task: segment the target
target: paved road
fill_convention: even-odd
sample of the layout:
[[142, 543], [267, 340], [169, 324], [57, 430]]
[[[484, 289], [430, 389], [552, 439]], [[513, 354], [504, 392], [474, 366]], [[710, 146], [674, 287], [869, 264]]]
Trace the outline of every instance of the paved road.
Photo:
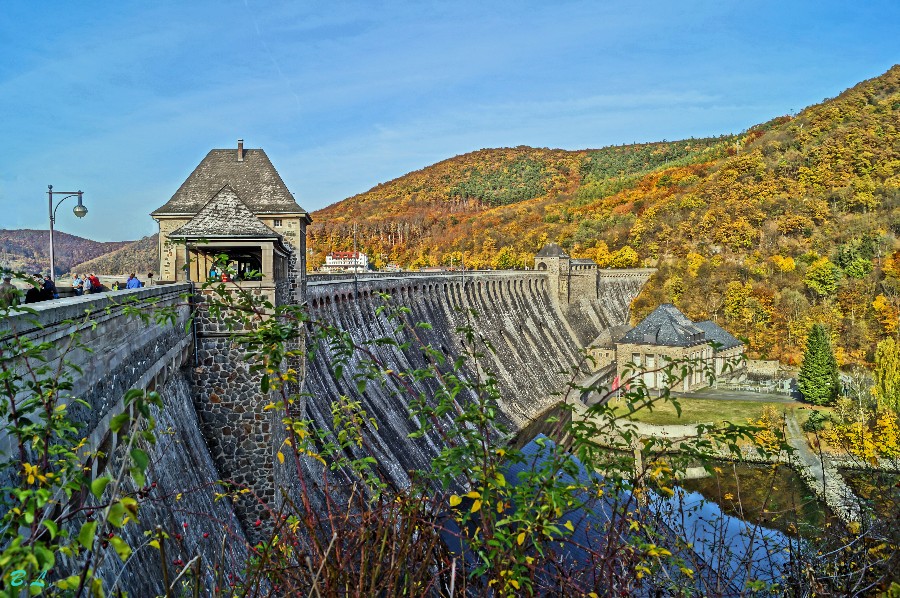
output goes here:
[[793, 413], [786, 414], [786, 424], [785, 439], [788, 444], [797, 451], [796, 455], [810, 473], [815, 478], [818, 488], [824, 493], [826, 489], [826, 478], [822, 460], [809, 446], [806, 435], [802, 430]]

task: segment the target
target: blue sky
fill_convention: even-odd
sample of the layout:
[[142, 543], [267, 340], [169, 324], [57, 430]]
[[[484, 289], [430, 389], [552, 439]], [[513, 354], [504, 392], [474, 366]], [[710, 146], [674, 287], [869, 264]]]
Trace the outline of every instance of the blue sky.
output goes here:
[[0, 21], [0, 123], [0, 228], [47, 228], [46, 187], [83, 190], [90, 213], [80, 222], [71, 214], [72, 199], [59, 210], [58, 229], [97, 240], [133, 239], [156, 231], [148, 212], [165, 203], [210, 148], [234, 147], [240, 137], [247, 147], [263, 147], [302, 206], [311, 211], [451, 156], [482, 148], [524, 145], [573, 149], [735, 132], [831, 96], [900, 62], [900, 2], [637, 1], [625, 2], [382, 2], [217, 0], [82, 2], [4, 0]]

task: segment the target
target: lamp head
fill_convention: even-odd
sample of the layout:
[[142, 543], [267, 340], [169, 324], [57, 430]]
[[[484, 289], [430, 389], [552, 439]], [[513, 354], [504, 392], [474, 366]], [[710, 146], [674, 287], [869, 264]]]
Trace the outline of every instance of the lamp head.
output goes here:
[[78, 204], [73, 208], [73, 212], [77, 218], [83, 218], [88, 212], [87, 208], [82, 204], [82, 198], [80, 194], [78, 196]]

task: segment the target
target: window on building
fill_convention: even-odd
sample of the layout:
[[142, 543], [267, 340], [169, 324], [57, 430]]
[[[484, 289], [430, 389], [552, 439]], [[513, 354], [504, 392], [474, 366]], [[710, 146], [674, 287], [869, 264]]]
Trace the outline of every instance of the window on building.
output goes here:
[[646, 363], [646, 370], [647, 370], [644, 374], [644, 382], [648, 388], [652, 388], [656, 385], [654, 384], [655, 376], [655, 372], [653, 372], [656, 366], [655, 355], [651, 354], [647, 354], [645, 359]]
[[640, 366], [641, 364], [641, 354], [637, 353], [633, 353], [632, 356], [632, 363], [636, 365], [636, 366]]
[[274, 219], [274, 226], [278, 227], [282, 226], [282, 219]]

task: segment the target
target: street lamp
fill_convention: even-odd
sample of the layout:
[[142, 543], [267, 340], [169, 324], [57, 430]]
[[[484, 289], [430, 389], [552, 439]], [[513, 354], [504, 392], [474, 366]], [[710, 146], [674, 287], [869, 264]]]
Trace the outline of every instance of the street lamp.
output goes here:
[[[77, 218], [82, 218], [87, 214], [88, 210], [82, 203], [83, 197], [83, 191], [77, 191], [73, 192], [69, 191], [53, 191], [52, 185], [48, 185], [48, 202], [50, 222], [50, 279], [55, 281], [55, 265], [54, 242], [54, 226], [57, 209], [62, 202], [71, 197], [78, 197], [78, 204], [73, 208], [73, 212]], [[53, 206], [53, 195], [65, 195]]]

